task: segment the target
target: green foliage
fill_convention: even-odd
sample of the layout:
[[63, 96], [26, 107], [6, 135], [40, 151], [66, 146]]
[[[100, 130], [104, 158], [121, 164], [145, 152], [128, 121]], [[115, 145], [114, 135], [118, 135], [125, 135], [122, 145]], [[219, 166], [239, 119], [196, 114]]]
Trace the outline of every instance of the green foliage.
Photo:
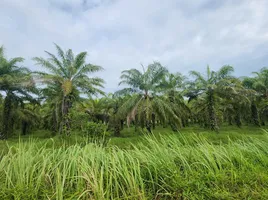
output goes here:
[[207, 69], [207, 73], [204, 77], [201, 73], [195, 71], [191, 71], [190, 74], [196, 79], [188, 83], [188, 87], [186, 91], [186, 95], [189, 99], [189, 101], [196, 101], [190, 105], [193, 111], [194, 109], [195, 111], [194, 115], [199, 116], [199, 121], [201, 121], [205, 127], [209, 127], [211, 130], [218, 131], [219, 127], [220, 116], [222, 116], [221, 112], [220, 107], [221, 102], [226, 99], [231, 99], [234, 101], [238, 95], [241, 99], [245, 99], [248, 92], [242, 85], [242, 82], [231, 75], [234, 70], [232, 66], [227, 65], [222, 67], [217, 71], [212, 71], [208, 65]]
[[103, 124], [101, 124], [93, 122], [87, 122], [84, 128], [83, 133], [83, 135], [86, 139], [87, 137], [87, 142], [94, 142], [99, 144], [106, 145], [108, 141], [107, 137], [111, 135], [110, 134], [107, 130], [107, 125]]
[[[1, 124], [0, 139], [8, 139], [8, 141], [0, 141], [0, 199], [155, 199], [268, 199], [268, 177], [267, 173], [268, 161], [267, 132], [255, 127], [264, 126], [268, 119], [268, 68], [263, 68], [251, 77], [237, 78], [231, 75], [234, 71], [233, 66], [225, 65], [215, 72], [208, 66], [204, 75], [196, 71], [190, 71], [191, 81], [179, 73], [169, 73], [167, 69], [157, 61], [139, 70], [134, 68], [122, 71], [119, 85], [127, 86], [119, 91], [100, 98], [93, 98], [93, 95], [106, 95], [102, 91], [104, 80], [90, 75], [104, 69], [99, 66], [86, 62], [87, 52], [82, 52], [75, 55], [71, 49], [65, 52], [55, 43], [56, 55], [46, 51], [48, 58], [34, 57], [36, 64], [45, 68], [45, 71], [31, 73], [30, 69], [20, 66], [24, 59], [20, 57], [7, 59], [3, 47], [0, 47], [0, 120]], [[27, 134], [40, 139], [27, 140]], [[38, 90], [35, 83], [43, 84]], [[21, 135], [18, 143], [16, 135]], [[213, 130], [221, 134], [212, 134]], [[62, 135], [56, 135], [56, 133], [67, 133]], [[226, 122], [231, 126], [225, 127]], [[203, 128], [196, 128], [198, 124]], [[53, 135], [47, 133], [49, 129]], [[115, 137], [110, 136], [111, 131]]]
[[213, 143], [220, 138], [212, 133], [204, 134], [181, 134], [175, 135], [170, 134], [164, 135], [143, 137], [143, 141], [123, 150], [115, 146], [105, 147], [92, 143], [81, 147], [78, 143], [70, 146], [57, 146], [55, 140], [49, 140], [45, 142], [34, 140], [18, 143], [8, 147], [8, 152], [0, 158], [1, 193], [0, 199], [131, 199], [233, 199], [268, 199], [268, 177], [266, 171], [268, 164], [267, 154], [268, 150], [267, 145], [268, 139], [266, 134], [262, 135], [262, 139], [255, 138], [253, 134], [249, 137], [239, 135], [240, 139], [233, 140], [227, 137], [225, 143]]
[[165, 99], [161, 94], [165, 89], [164, 84], [161, 83], [168, 72], [167, 69], [157, 62], [154, 63], [149, 65], [146, 70], [142, 65], [143, 69], [143, 73], [136, 69], [132, 69], [123, 71], [121, 77], [121, 82], [118, 84], [124, 84], [130, 87], [116, 92], [116, 95], [124, 95], [131, 94], [118, 110], [118, 114], [127, 118], [127, 123], [129, 126], [131, 122], [135, 122], [136, 126], [138, 123], [142, 128], [146, 127], [146, 129], [151, 133], [151, 125], [154, 129], [156, 117], [164, 123], [171, 121], [175, 122], [177, 124], [180, 122], [179, 118], [176, 114], [170, 102]]
[[2, 125], [0, 133], [0, 139], [6, 139], [12, 135], [13, 130], [15, 122], [16, 121], [23, 118], [22, 122], [30, 122], [29, 118], [29, 113], [24, 107], [25, 102], [37, 103], [37, 99], [34, 99], [33, 94], [38, 94], [38, 92], [34, 85], [30, 72], [27, 68], [17, 66], [25, 60], [20, 57], [13, 58], [11, 59], [7, 59], [4, 54], [4, 50], [3, 45], [0, 49], [0, 91], [5, 94], [2, 111]]
[[[177, 131], [181, 128], [197, 124], [218, 132], [220, 126], [225, 123], [241, 127], [246, 124], [263, 125], [268, 121], [268, 68], [263, 68], [258, 72], [254, 72], [254, 77], [237, 78], [232, 75], [234, 68], [226, 64], [215, 72], [208, 66], [204, 75], [196, 71], [191, 71], [189, 75], [195, 78], [189, 81], [186, 77], [179, 73], [169, 73], [167, 69], [158, 62], [154, 62], [146, 67], [142, 66], [142, 70], [132, 69], [122, 71], [119, 84], [127, 87], [112, 94], [99, 98], [93, 98], [92, 95], [106, 95], [102, 91], [104, 80], [100, 78], [90, 76], [94, 73], [104, 69], [100, 66], [91, 64], [86, 61], [87, 53], [82, 52], [75, 55], [71, 49], [65, 51], [55, 44], [57, 54], [53, 54], [46, 51], [48, 58], [37, 57], [33, 58], [37, 65], [44, 67], [44, 71], [31, 73], [29, 69], [18, 66], [24, 59], [20, 57], [7, 59], [4, 54], [4, 48], [0, 47], [0, 89], [3, 94], [1, 109], [1, 134], [2, 139], [12, 135], [13, 130], [21, 128], [23, 134], [28, 133], [31, 128], [42, 128], [51, 130], [53, 136], [63, 132], [68, 135], [74, 130], [82, 130], [89, 120], [99, 123], [107, 124], [109, 130], [113, 132], [115, 136], [121, 136], [120, 132], [124, 129], [124, 125], [135, 126], [136, 131], [145, 128], [150, 132], [158, 126], [171, 127], [173, 131]], [[42, 85], [39, 89], [35, 88], [35, 83]], [[86, 94], [89, 98], [84, 98]]]
[[[47, 59], [40, 57], [36, 57], [33, 59], [36, 63], [36, 64], [44, 67], [50, 72], [35, 72], [37, 78], [47, 85], [46, 89], [42, 89], [42, 93], [52, 106], [54, 110], [52, 114], [57, 117], [57, 120], [54, 116], [56, 123], [54, 127], [61, 133], [62, 132], [68, 135], [70, 134], [71, 125], [71, 121], [69, 113], [72, 107], [74, 102], [80, 100], [80, 94], [95, 95], [105, 93], [99, 88], [103, 87], [104, 80], [100, 78], [96, 77], [90, 78], [88, 75], [102, 70], [102, 67], [88, 63], [86, 63], [87, 52], [82, 52], [75, 56], [70, 48], [65, 53], [56, 43], [55, 46], [57, 50], [58, 56], [46, 51], [49, 58]], [[60, 114], [54, 114], [58, 113], [60, 106]]]
[[107, 128], [108, 127], [104, 124], [102, 124], [91, 122], [87, 122], [85, 128], [84, 127], [84, 132], [88, 135], [95, 137], [95, 136], [98, 137], [102, 137], [104, 135], [108, 135], [108, 132], [106, 132]]

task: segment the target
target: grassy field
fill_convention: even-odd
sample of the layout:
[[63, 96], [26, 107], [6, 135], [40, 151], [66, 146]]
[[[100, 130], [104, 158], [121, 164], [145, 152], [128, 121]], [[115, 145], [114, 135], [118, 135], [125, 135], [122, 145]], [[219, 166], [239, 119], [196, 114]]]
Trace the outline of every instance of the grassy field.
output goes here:
[[67, 139], [59, 137], [49, 138], [47, 133], [43, 131], [36, 132], [31, 136], [26, 136], [19, 139], [15, 137], [6, 142], [1, 141], [2, 154], [0, 160], [0, 199], [111, 199], [201, 199], [268, 199], [268, 175], [267, 171], [268, 163], [268, 133], [263, 129], [248, 127], [240, 129], [232, 127], [226, 127], [218, 134], [198, 128], [184, 129], [179, 133], [174, 134], [170, 130], [158, 128], [153, 135], [135, 134], [132, 129], [125, 129], [120, 138], [111, 138], [106, 147], [93, 143], [85, 143], [78, 133]]

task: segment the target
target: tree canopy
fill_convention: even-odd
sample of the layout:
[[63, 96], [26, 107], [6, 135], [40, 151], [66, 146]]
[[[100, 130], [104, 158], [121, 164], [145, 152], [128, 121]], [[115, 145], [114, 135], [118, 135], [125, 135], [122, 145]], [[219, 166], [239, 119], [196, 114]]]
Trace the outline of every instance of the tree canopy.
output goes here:
[[119, 84], [123, 89], [118, 90], [111, 94], [105, 94], [104, 89], [104, 80], [93, 75], [104, 70], [101, 66], [89, 63], [87, 59], [87, 52], [81, 52], [75, 55], [71, 49], [65, 51], [55, 43], [56, 54], [45, 51], [48, 57], [33, 57], [35, 64], [44, 68], [33, 72], [22, 65], [24, 59], [20, 57], [8, 59], [5, 54], [4, 47], [0, 47], [0, 86], [1, 94], [0, 99], [1, 119], [1, 138], [5, 139], [13, 134], [13, 130], [20, 129], [23, 135], [35, 129], [49, 129], [53, 135], [61, 134], [70, 135], [73, 129], [84, 130], [90, 122], [107, 125], [107, 130], [113, 132], [115, 136], [120, 136], [120, 133], [124, 128], [134, 126], [136, 131], [145, 130], [152, 133], [156, 126], [169, 127], [174, 131], [178, 131], [184, 127], [197, 125], [219, 132], [221, 126], [226, 124], [240, 127], [244, 124], [251, 124], [257, 126], [265, 125], [268, 119], [268, 68], [263, 68], [247, 77], [234, 76], [234, 67], [227, 64], [216, 70], [207, 66], [205, 75], [198, 71], [190, 71], [189, 76], [183, 75], [179, 72], [172, 73], [159, 62], [153, 62], [147, 66], [142, 66], [122, 71]]

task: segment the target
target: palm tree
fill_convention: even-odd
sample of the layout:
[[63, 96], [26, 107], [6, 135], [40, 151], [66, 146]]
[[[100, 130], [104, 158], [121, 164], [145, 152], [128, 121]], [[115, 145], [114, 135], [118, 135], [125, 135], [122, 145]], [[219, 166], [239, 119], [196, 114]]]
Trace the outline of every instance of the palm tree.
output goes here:
[[90, 116], [90, 119], [96, 123], [102, 122], [103, 123], [108, 123], [109, 117], [109, 104], [110, 102], [108, 98], [107, 97], [103, 97], [98, 99], [90, 98], [89, 100], [85, 100], [82, 104], [86, 113]]
[[106, 106], [109, 111], [109, 128], [113, 130], [114, 136], [118, 136], [117, 137], [121, 135], [121, 130], [125, 129], [124, 128], [125, 116], [120, 113], [119, 112], [120, 106], [130, 98], [131, 98], [131, 95], [119, 96], [115, 93], [116, 94], [108, 94], [107, 99], [108, 99], [107, 106]]
[[[176, 115], [181, 119], [183, 127], [187, 125], [188, 119], [190, 116], [190, 110], [186, 104], [185, 100], [184, 99], [183, 94], [185, 87], [185, 83], [186, 77], [179, 73], [174, 74], [170, 73], [167, 73], [161, 81], [159, 85], [160, 90], [162, 90], [165, 98], [167, 98], [167, 100], [171, 105]], [[173, 131], [177, 131], [177, 126], [172, 121], [169, 122], [173, 130]]]
[[3, 109], [3, 114], [2, 129], [1, 138], [5, 140], [12, 131], [14, 122], [11, 118], [12, 114], [12, 109], [15, 109], [14, 104], [15, 101], [21, 101], [25, 100], [32, 101], [34, 98], [30, 95], [37, 92], [35, 88], [31, 77], [30, 72], [27, 68], [23, 67], [19, 67], [18, 64], [24, 61], [24, 59], [20, 57], [16, 57], [8, 60], [4, 54], [4, 49], [3, 45], [0, 49], [0, 91], [4, 92], [5, 94]]
[[82, 52], [75, 56], [72, 50], [70, 49], [65, 52], [57, 45], [55, 44], [58, 53], [58, 57], [51, 53], [44, 51], [48, 54], [49, 58], [47, 59], [40, 57], [35, 57], [36, 64], [44, 67], [50, 72], [38, 72], [42, 81], [46, 83], [49, 88], [52, 85], [57, 85], [57, 88], [60, 88], [60, 93], [57, 95], [60, 96], [61, 102], [61, 122], [59, 132], [65, 132], [68, 136], [70, 133], [70, 120], [69, 111], [73, 104], [79, 97], [80, 93], [91, 95], [104, 94], [100, 88], [104, 88], [103, 87], [104, 80], [97, 77], [89, 78], [88, 75], [95, 72], [102, 70], [102, 67], [88, 63], [86, 63], [87, 52]]
[[232, 125], [234, 120], [236, 126], [241, 127], [242, 123], [242, 119], [246, 119], [248, 117], [250, 108], [251, 108], [251, 103], [250, 99], [251, 91], [244, 89], [242, 83], [238, 78], [237, 80], [237, 85], [240, 85], [240, 88], [236, 87], [236, 91], [232, 93], [226, 95], [224, 99], [221, 99], [219, 111], [220, 109], [221, 111], [226, 118], [230, 126], [231, 125]]
[[143, 72], [135, 69], [126, 70], [122, 72], [120, 85], [124, 84], [130, 86], [117, 92], [116, 91], [116, 95], [132, 94], [130, 98], [119, 108], [118, 114], [122, 116], [127, 116], [127, 124], [129, 125], [131, 121], [138, 121], [143, 128], [145, 124], [147, 130], [151, 133], [151, 126], [152, 118], [157, 117], [163, 122], [172, 117], [178, 121], [178, 119], [169, 103], [160, 95], [161, 89], [160, 91], [159, 85], [161, 81], [167, 72], [167, 69], [157, 62], [152, 63], [145, 69], [143, 66]]
[[62, 115], [61, 111], [62, 97], [62, 93], [61, 91], [62, 89], [59, 84], [49, 84], [44, 88], [40, 90], [40, 98], [44, 101], [40, 110], [40, 113], [42, 117], [43, 123], [43, 128], [51, 130], [53, 137], [57, 133], [60, 128]]
[[262, 68], [259, 73], [258, 71], [253, 73], [257, 76], [253, 77], [245, 77], [243, 80], [243, 84], [246, 89], [251, 90], [257, 91], [255, 93], [251, 93], [251, 97], [250, 95], [251, 101], [251, 119], [254, 125], [260, 126], [260, 119], [259, 112], [257, 104], [261, 105], [260, 106], [262, 122], [264, 125], [264, 121], [263, 119], [268, 111], [267, 104], [268, 96], [268, 69], [266, 68]]
[[188, 90], [186, 96], [189, 97], [189, 101], [198, 98], [202, 98], [202, 104], [204, 105], [203, 110], [201, 110], [207, 119], [205, 119], [209, 124], [210, 129], [217, 132], [219, 129], [216, 110], [217, 110], [217, 100], [220, 96], [224, 98], [227, 94], [231, 94], [236, 93], [234, 89], [237, 85], [236, 80], [230, 75], [234, 70], [232, 66], [227, 65], [222, 67], [216, 72], [211, 70], [208, 65], [207, 70], [206, 76], [200, 75], [202, 74], [196, 71], [190, 71], [190, 75], [194, 77], [195, 81], [189, 83]]

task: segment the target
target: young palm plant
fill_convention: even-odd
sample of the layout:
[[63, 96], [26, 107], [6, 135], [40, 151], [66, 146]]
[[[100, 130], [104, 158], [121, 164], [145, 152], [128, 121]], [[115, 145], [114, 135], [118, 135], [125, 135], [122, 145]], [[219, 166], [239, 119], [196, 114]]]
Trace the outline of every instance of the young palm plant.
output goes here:
[[145, 126], [148, 131], [151, 132], [151, 127], [152, 121], [156, 116], [163, 122], [167, 121], [170, 118], [176, 119], [178, 122], [178, 118], [172, 108], [170, 103], [163, 98], [160, 94], [166, 88], [160, 88], [159, 85], [161, 81], [166, 74], [167, 73], [167, 69], [157, 62], [152, 63], [145, 69], [143, 66], [143, 72], [135, 69], [126, 70], [122, 72], [120, 85], [124, 84], [130, 86], [115, 93], [118, 95], [132, 94], [128, 99], [119, 109], [118, 113], [122, 116], [127, 116], [127, 122], [128, 126], [132, 121], [140, 122], [138, 123], [143, 127]]
[[64, 133], [70, 136], [70, 119], [69, 112], [71, 108], [73, 103], [78, 99], [81, 93], [91, 95], [103, 94], [103, 91], [101, 89], [103, 86], [104, 80], [100, 78], [96, 77], [89, 77], [88, 75], [95, 72], [102, 70], [102, 67], [88, 63], [86, 61], [87, 52], [82, 52], [75, 56], [72, 50], [70, 49], [65, 52], [57, 45], [55, 44], [58, 53], [58, 57], [55, 55], [46, 51], [44, 51], [48, 54], [49, 58], [47, 59], [40, 57], [35, 57], [36, 64], [44, 67], [50, 72], [37, 72], [41, 80], [46, 83], [48, 87], [51, 85], [57, 85], [60, 90], [57, 96], [60, 96], [61, 104], [61, 121], [59, 129], [59, 133]]

